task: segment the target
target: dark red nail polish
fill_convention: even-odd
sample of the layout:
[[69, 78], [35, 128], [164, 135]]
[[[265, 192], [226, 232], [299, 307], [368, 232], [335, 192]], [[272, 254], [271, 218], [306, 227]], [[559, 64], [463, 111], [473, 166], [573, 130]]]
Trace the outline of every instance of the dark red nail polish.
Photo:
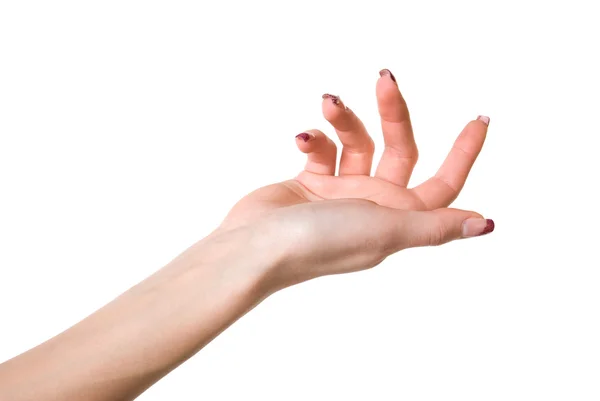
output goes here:
[[324, 99], [329, 99], [331, 100], [333, 104], [337, 106], [341, 104], [340, 98], [337, 96], [331, 94], [325, 93], [327, 94], [323, 94], [322, 97]]
[[382, 69], [379, 73], [381, 77], [385, 76], [389, 76], [392, 80], [392, 81], [396, 83], [397, 82], [394, 76], [390, 70], [388, 69]]
[[304, 141], [304, 142], [308, 142], [311, 138], [311, 136], [307, 133], [301, 133], [296, 136], [296, 138], [298, 138]]
[[491, 219], [487, 219], [486, 222], [487, 223], [484, 229], [481, 233], [480, 235], [484, 235], [493, 232], [495, 228], [495, 224], [493, 220]]

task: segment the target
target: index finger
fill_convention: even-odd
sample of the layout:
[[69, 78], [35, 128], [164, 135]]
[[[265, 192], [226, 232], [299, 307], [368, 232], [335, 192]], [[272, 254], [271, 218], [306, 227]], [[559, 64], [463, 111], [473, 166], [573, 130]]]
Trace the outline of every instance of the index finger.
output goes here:
[[485, 116], [478, 116], [477, 120], [470, 121], [458, 137], [449, 153], [436, 175], [413, 189], [416, 194], [430, 210], [448, 206], [455, 200], [465, 183], [468, 175], [473, 165], [483, 146], [485, 140], [490, 119]]

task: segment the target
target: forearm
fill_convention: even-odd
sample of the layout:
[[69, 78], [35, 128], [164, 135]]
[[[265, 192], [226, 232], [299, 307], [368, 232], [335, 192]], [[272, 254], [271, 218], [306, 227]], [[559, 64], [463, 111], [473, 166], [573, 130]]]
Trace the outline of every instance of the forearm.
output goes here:
[[209, 238], [195, 245], [163, 269], [131, 289], [89, 317], [56, 337], [0, 366], [0, 394], [12, 400], [88, 400], [92, 401], [133, 399], [151, 385], [199, 350], [226, 328], [264, 298], [268, 292], [263, 278], [273, 262], [259, 252], [253, 252], [250, 247], [241, 249], [244, 238], [232, 238], [230, 234], [226, 239]]

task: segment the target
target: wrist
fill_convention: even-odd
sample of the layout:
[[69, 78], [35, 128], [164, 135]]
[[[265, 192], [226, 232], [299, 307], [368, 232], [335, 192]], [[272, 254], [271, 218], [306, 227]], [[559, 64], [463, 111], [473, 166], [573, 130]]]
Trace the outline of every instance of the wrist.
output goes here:
[[192, 281], [205, 279], [206, 275], [210, 275], [215, 288], [225, 288], [236, 293], [244, 294], [252, 300], [258, 302], [277, 290], [280, 286], [276, 276], [286, 258], [286, 251], [273, 240], [274, 236], [268, 234], [269, 229], [263, 224], [253, 224], [228, 230], [218, 229], [197, 243], [173, 260], [165, 269], [183, 270], [182, 274], [188, 276]]

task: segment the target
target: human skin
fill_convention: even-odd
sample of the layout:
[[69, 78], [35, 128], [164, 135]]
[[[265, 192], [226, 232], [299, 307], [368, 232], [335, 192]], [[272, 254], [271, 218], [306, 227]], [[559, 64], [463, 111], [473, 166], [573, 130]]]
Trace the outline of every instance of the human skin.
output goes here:
[[388, 70], [382, 70], [376, 86], [377, 98], [386, 148], [374, 175], [370, 176], [374, 145], [362, 122], [336, 96], [324, 95], [322, 107], [325, 117], [334, 127], [343, 145], [341, 158], [336, 176], [336, 146], [319, 130], [309, 130], [296, 135], [296, 145], [308, 158], [305, 169], [293, 179], [261, 188], [247, 195], [238, 202], [215, 231], [188, 249], [163, 268], [84, 320], [44, 343], [0, 365], [0, 400], [90, 400], [131, 400], [201, 349], [221, 332], [271, 294], [286, 287], [324, 275], [352, 272], [375, 266], [391, 254], [409, 247], [439, 245], [456, 239], [476, 237], [493, 231], [493, 222], [474, 212], [446, 208], [458, 195], [485, 139], [490, 118], [480, 116], [466, 125], [436, 176], [409, 190], [407, 185], [418, 156], [407, 108], [393, 76]]

